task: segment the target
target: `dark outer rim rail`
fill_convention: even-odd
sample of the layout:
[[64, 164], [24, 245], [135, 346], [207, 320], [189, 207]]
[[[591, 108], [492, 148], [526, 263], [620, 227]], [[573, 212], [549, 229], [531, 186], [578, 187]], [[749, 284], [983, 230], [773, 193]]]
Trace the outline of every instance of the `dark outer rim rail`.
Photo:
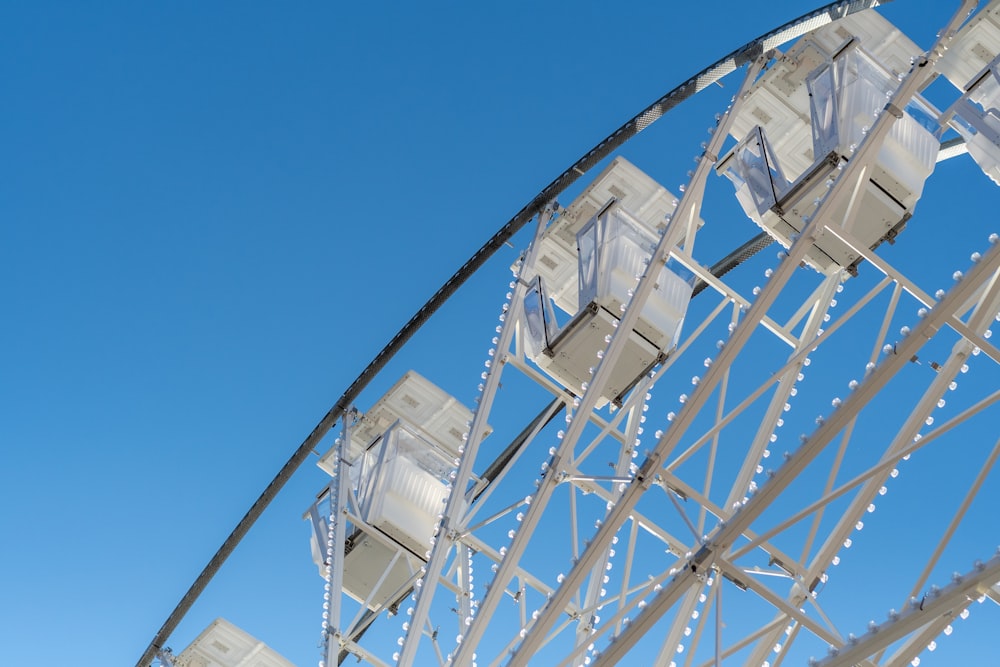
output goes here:
[[764, 53], [768, 49], [791, 40], [808, 30], [804, 25], [825, 15], [834, 20], [891, 0], [843, 0], [828, 4], [801, 16], [753, 40], [697, 74], [664, 95], [605, 138], [546, 187], [501, 228], [449, 278], [394, 336], [353, 382], [298, 447], [231, 532], [164, 622], [138, 661], [135, 667], [148, 667], [191, 607], [223, 564], [294, 473], [370, 382], [422, 326], [472, 274], [551, 201], [620, 146], [688, 98]]

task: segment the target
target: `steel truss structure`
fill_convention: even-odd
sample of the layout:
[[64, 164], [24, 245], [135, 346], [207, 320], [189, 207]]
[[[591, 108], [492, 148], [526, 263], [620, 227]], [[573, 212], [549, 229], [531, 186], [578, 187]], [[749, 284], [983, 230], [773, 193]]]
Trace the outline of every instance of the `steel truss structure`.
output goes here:
[[[956, 391], [965, 373], [995, 374], [1000, 352], [988, 339], [1000, 311], [1000, 248], [995, 234], [982, 243], [948, 289], [930, 293], [922, 276], [893, 265], [885, 253], [861, 237], [865, 190], [905, 109], [917, 99], [929, 112], [939, 139], [975, 96], [976, 80], [941, 111], [921, 97], [940, 75], [939, 62], [958, 37], [974, 27], [972, 0], [960, 3], [935, 42], [902, 73], [847, 155], [822, 164], [804, 178], [811, 193], [787, 248], [775, 244], [750, 262], [762, 274], [756, 287], [723, 275], [735, 262], [708, 267], [695, 251], [695, 240], [713, 229], [711, 219], [701, 225], [710, 173], [717, 170], [751, 90], [783, 57], [783, 43], [877, 3], [836, 3], [741, 51], [689, 82], [684, 98], [728, 74], [743, 76], [738, 91], [711, 134], [631, 288], [580, 386], [568, 386], [536, 363], [527, 340], [526, 305], [534, 293], [543, 239], [568, 213], [553, 197], [569, 184], [558, 181], [521, 213], [536, 221], [534, 239], [516, 266], [480, 379], [475, 409], [447, 479], [447, 492], [425, 553], [406, 547], [367, 521], [351, 455], [359, 414], [338, 403], [342, 431], [333, 456], [332, 481], [308, 512], [326, 578], [322, 664], [337, 664], [352, 656], [374, 665], [507, 665], [717, 664], [914, 665], [978, 601], [1000, 602], [1000, 557], [989, 551], [964, 555], [965, 568], [943, 582], [933, 579], [956, 560], [952, 545], [1000, 453], [1000, 442], [966, 442], [960, 455], [941, 447], [954, 432], [981, 434], [1000, 401], [1000, 389], [973, 396]], [[964, 464], [940, 494], [949, 514], [943, 531], [903, 545], [882, 545], [855, 570], [845, 567], [865, 522], [877, 522], [876, 505], [890, 504], [900, 469], [939, 466], [941, 459], [960, 456]], [[606, 393], [667, 263], [689, 272], [698, 286], [675, 347], [641, 372], [626, 391]], [[365, 538], [394, 552], [367, 599], [350, 602], [344, 596], [345, 558]], [[852, 607], [852, 588], [886, 583], [887, 621], [870, 620]], [[817, 272], [813, 253], [822, 241], [847, 249], [854, 262]], [[663, 99], [631, 121], [630, 134], [643, 130], [679, 100]], [[398, 642], [367, 641], [374, 624], [399, 625]], [[627, 138], [613, 136], [583, 160], [591, 167]], [[919, 572], [896, 572], [895, 547], [918, 559]], [[545, 395], [536, 418], [511, 394]], [[509, 424], [509, 444], [487, 440], [491, 425]], [[841, 384], [809, 384], [807, 375], [842, 380]], [[960, 152], [951, 141], [937, 155], [940, 161]], [[776, 191], [770, 212], [792, 205]], [[976, 17], [998, 10], [996, 2], [977, 9]], [[393, 576], [392, 593], [375, 598]], [[786, 445], [792, 428], [803, 433]]]

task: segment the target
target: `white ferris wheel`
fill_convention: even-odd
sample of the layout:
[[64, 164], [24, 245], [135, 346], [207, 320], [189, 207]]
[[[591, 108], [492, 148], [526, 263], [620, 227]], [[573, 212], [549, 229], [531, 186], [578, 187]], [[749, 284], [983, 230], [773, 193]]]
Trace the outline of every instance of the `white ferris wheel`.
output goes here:
[[[427, 665], [860, 665], [894, 667], [932, 661], [938, 643], [961, 641], [969, 613], [997, 616], [1000, 575], [993, 467], [999, 454], [1000, 351], [989, 339], [1000, 312], [1000, 257], [994, 221], [971, 211], [958, 193], [935, 190], [937, 172], [961, 160], [992, 188], [1000, 177], [1000, 2], [961, 2], [933, 42], [919, 45], [866, 2], [835, 2], [755, 40], [659, 99], [567, 170], [517, 215], [434, 298], [443, 300], [518, 228], [535, 230], [504, 291], [468, 406], [436, 386], [418, 366], [371, 405], [354, 405], [353, 386], [302, 447], [305, 454], [336, 424], [337, 441], [319, 463], [331, 477], [307, 511], [315, 562], [325, 582], [320, 664]], [[680, 104], [725, 79], [733, 100], [705, 120], [710, 133], [690, 138], [695, 159], [677, 191], [666, 189], [629, 156], [629, 142]], [[950, 218], [921, 219], [934, 197], [951, 203]], [[201, 648], [174, 657], [158, 653], [161, 661], [187, 665]]]

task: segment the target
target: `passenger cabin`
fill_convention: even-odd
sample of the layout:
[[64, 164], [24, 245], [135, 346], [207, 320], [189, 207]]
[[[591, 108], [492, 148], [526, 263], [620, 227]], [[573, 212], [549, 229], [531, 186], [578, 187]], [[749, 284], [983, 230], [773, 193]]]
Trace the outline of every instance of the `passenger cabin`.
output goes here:
[[[527, 357], [563, 387], [577, 395], [581, 395], [599, 361], [598, 355], [605, 349], [677, 203], [677, 198], [625, 159], [617, 158], [565, 209], [541, 237], [534, 266], [527, 268], [524, 276], [529, 285], [519, 326], [519, 339]], [[647, 300], [596, 406], [602, 407], [610, 401], [620, 405], [624, 396], [648, 370], [663, 362], [677, 342], [693, 287], [685, 269], [672, 261], [660, 269], [652, 295]], [[571, 316], [560, 325], [555, 307]]]
[[963, 95], [955, 107], [955, 115], [950, 124], [964, 140], [968, 153], [993, 182], [1000, 185], [1000, 57], [992, 56], [1000, 51], [1000, 5], [994, 3], [978, 12], [956, 36], [938, 64], [938, 69]]
[[173, 667], [294, 667], [293, 663], [286, 659], [271, 648], [242, 629], [223, 618], [219, 618], [214, 621], [187, 647], [173, 659]]
[[[727, 176], [736, 187], [737, 197], [746, 215], [787, 248], [816, 211], [837, 173], [850, 159], [885, 106], [921, 50], [879, 14], [868, 9], [816, 30], [801, 38], [754, 83], [732, 124], [731, 134], [739, 143], [717, 163], [717, 171]], [[893, 241], [909, 220], [926, 180], [934, 168], [940, 144], [933, 112], [916, 96], [896, 121], [879, 151], [874, 168], [868, 172], [856, 218], [848, 223], [847, 232], [862, 246], [873, 249], [884, 241]], [[858, 253], [827, 230], [822, 230], [806, 255], [806, 263], [828, 276], [844, 268], [854, 274], [861, 259]], [[847, 203], [835, 211], [830, 225], [844, 225]]]
[[[472, 416], [471, 411], [447, 393], [415, 372], [410, 370], [351, 428], [348, 455], [352, 499], [348, 506], [355, 518], [347, 531], [344, 560], [343, 588], [349, 596], [373, 610], [396, 599], [408, 586], [413, 576], [426, 561], [432, 535], [450, 488], [449, 474], [457, 465]], [[313, 525], [313, 556], [322, 576], [325, 568], [325, 551], [329, 494], [310, 509]], [[337, 446], [321, 457], [318, 465], [333, 476], [337, 465]]]

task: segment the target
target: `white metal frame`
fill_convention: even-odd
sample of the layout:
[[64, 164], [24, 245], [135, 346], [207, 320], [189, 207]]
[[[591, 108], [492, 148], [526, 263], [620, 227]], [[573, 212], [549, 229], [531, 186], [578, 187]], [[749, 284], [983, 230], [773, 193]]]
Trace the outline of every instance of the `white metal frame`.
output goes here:
[[[965, 0], [924, 60], [917, 61], [847, 164], [831, 175], [827, 195], [818, 203], [804, 229], [753, 295], [746, 295], [702, 267], [692, 255], [706, 179], [727, 137], [732, 111], [722, 117], [604, 353], [596, 360], [592, 378], [573, 398], [525, 359], [516, 329], [527, 284], [513, 282], [480, 383], [481, 392], [428, 559], [414, 579], [415, 588], [395, 662], [402, 665], [424, 664], [431, 654], [440, 664], [471, 665], [485, 658], [491, 664], [526, 665], [545, 648], [558, 647], [562, 665], [615, 665], [659, 627], [656, 664], [672, 665], [681, 642], [712, 642], [714, 664], [744, 653], [748, 664], [781, 664], [781, 645], [808, 633], [832, 648], [822, 665], [902, 665], [915, 658], [977, 596], [999, 600], [1000, 563], [995, 557], [914, 605], [858, 637], [842, 634], [818, 597], [828, 570], [901, 461], [1000, 401], [1000, 390], [972, 404], [952, 419], [928, 431], [929, 418], [974, 354], [1000, 363], [1000, 351], [988, 342], [989, 327], [1000, 308], [1000, 247], [994, 246], [977, 258], [949, 292], [933, 296], [851, 235], [860, 196], [882, 143], [903, 107], [933, 77], [934, 63], [975, 2]], [[504, 372], [509, 366], [561, 399], [566, 422], [541, 469], [536, 489], [483, 518], [479, 514], [499, 489], [521, 487], [508, 473], [531, 444], [543, 437], [540, 425], [492, 484], [477, 483], [473, 471], [484, 463], [478, 449]], [[640, 381], [611, 418], [594, 409], [662, 265], [671, 256], [705, 282], [718, 301], [701, 322], [690, 322], [678, 350]], [[765, 470], [771, 444], [813, 353], [879, 299], [888, 299], [888, 306], [872, 339], [863, 376], [775, 470]], [[862, 413], [929, 342], [957, 339], [901, 427], [874, 462], [857, 471], [844, 463]], [[857, 290], [847, 310], [832, 317], [846, 274], [829, 275], [800, 300], [794, 314], [783, 322], [774, 306], [800, 274], [800, 264], [820, 230], [837, 237], [883, 278]], [[637, 464], [649, 393], [696, 340], [728, 323], [729, 334], [646, 454]], [[563, 489], [569, 492], [565, 521], [571, 536], [572, 567], [555, 580], [534, 572], [526, 554]], [[789, 348], [768, 379], [746, 392], [731, 387], [732, 369], [762, 332]], [[753, 410], [760, 412], [740, 467], [721, 503], [715, 474], [722, 431]], [[769, 525], [758, 525], [816, 458], [829, 450], [836, 451], [816, 500]], [[731, 608], [736, 597], [723, 587], [757, 597], [773, 611], [757, 628], [726, 646], [722, 629], [722, 600]], [[908, 596], [923, 590], [942, 553], [1000, 454], [996, 443]], [[358, 617], [342, 635], [340, 605], [331, 600], [326, 661], [330, 666], [343, 648], [374, 664], [382, 660], [351, 640]], [[359, 521], [339, 480], [346, 474], [343, 461], [329, 492], [333, 509], [326, 537], [332, 545], [343, 545], [343, 520]], [[653, 540], [667, 556], [659, 572], [635, 572], [645, 540]], [[911, 299], [923, 308], [906, 335], [892, 344], [889, 328]], [[618, 453], [606, 475], [594, 475], [593, 453], [607, 441], [614, 443]], [[533, 265], [538, 239], [559, 208], [552, 204], [541, 214], [523, 266]], [[500, 546], [479, 534], [516, 515], [509, 544]], [[772, 54], [764, 54], [751, 64], [731, 109], [739, 109], [740, 101]], [[458, 620], [455, 642], [439, 634], [445, 597]], [[330, 588], [337, 591], [344, 554], [330, 547]], [[778, 540], [790, 530], [804, 530], [800, 553], [789, 553]], [[680, 471], [698, 456], [707, 460], [704, 478], [694, 482]], [[475, 563], [495, 564], [485, 586], [475, 587]], [[488, 657], [475, 655], [488, 634], [504, 648]], [[580, 527], [588, 516], [597, 519], [594, 533], [584, 540]], [[610, 585], [604, 573], [618, 562], [622, 574]], [[834, 210], [846, 206], [845, 219], [833, 220]], [[835, 506], [840, 519], [824, 522]], [[888, 658], [881, 653], [904, 638]], [[753, 565], [765, 557], [771, 567]]]

